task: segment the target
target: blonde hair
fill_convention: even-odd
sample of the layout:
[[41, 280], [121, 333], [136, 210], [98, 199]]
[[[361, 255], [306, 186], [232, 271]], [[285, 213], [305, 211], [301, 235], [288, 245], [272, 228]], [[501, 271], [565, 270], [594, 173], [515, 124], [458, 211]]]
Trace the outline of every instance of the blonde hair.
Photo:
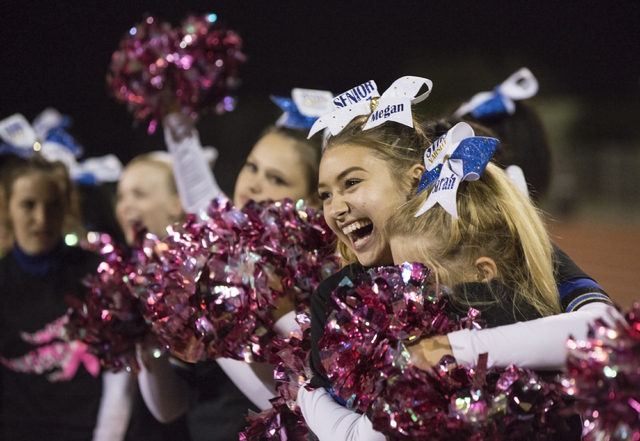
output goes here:
[[[439, 283], [451, 286], [474, 280], [475, 262], [478, 258], [486, 256], [494, 260], [498, 270], [498, 278], [513, 290], [512, 309], [525, 304], [533, 306], [542, 316], [554, 315], [561, 312], [557, 288], [553, 273], [553, 263], [551, 243], [540, 213], [533, 205], [515, 186], [501, 169], [490, 163], [478, 181], [461, 181], [457, 197], [458, 220], [437, 204], [416, 219], [415, 214], [425, 202], [433, 187], [421, 193], [399, 209], [388, 221], [385, 230], [389, 237], [415, 238], [402, 243], [412, 248], [405, 251], [434, 270]], [[454, 292], [454, 301], [470, 306], [475, 304], [467, 299], [457, 298]], [[420, 237], [427, 238], [426, 245], [420, 241]]]
[[172, 195], [177, 195], [178, 191], [173, 168], [170, 158], [170, 156], [166, 155], [166, 160], [164, 155], [160, 155], [156, 153], [148, 153], [146, 154], [142, 154], [135, 157], [129, 162], [125, 168], [127, 170], [137, 165], [150, 165], [162, 171], [166, 175], [167, 181], [167, 187]]
[[[324, 152], [342, 145], [354, 145], [369, 148], [371, 153], [386, 163], [396, 186], [401, 192], [407, 194], [407, 200], [414, 193], [418, 183], [409, 177], [406, 172], [414, 165], [422, 163], [424, 151], [429, 147], [435, 138], [432, 133], [433, 129], [433, 124], [431, 120], [413, 118], [413, 128], [394, 122], [389, 122], [365, 131], [362, 130], [368, 119], [368, 114], [355, 118], [336, 135], [328, 139]], [[358, 262], [356, 256], [343, 241], [338, 240], [337, 248], [342, 257], [342, 264], [347, 265]]]

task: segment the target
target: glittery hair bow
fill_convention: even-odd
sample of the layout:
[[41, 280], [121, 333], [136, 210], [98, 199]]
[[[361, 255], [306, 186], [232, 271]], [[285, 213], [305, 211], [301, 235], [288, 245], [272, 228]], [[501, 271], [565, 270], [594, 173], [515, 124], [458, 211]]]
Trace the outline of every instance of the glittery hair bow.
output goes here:
[[306, 130], [310, 129], [318, 118], [333, 110], [332, 101], [333, 95], [330, 91], [296, 88], [292, 89], [292, 98], [271, 96], [271, 100], [283, 110], [284, 112], [275, 124], [278, 127], [283, 127], [300, 130]]
[[525, 68], [521, 68], [499, 85], [491, 92], [484, 92], [478, 93], [454, 112], [454, 116], [459, 118], [469, 113], [476, 118], [490, 117], [506, 113], [511, 114], [515, 112], [515, 101], [524, 100], [532, 97], [538, 92], [538, 83], [536, 79], [529, 69]]
[[61, 115], [58, 111], [52, 108], [48, 108], [36, 117], [32, 125], [22, 114], [15, 114], [5, 119], [0, 122], [0, 138], [3, 142], [0, 146], [0, 154], [12, 154], [24, 157], [32, 157], [37, 151], [46, 159], [50, 161], [60, 161], [66, 165], [73, 180], [80, 183], [91, 184], [118, 180], [122, 169], [122, 165], [117, 157], [112, 155], [96, 158], [90, 158], [79, 164], [76, 159], [82, 155], [82, 148], [66, 130], [70, 127], [71, 121], [69, 117]]
[[424, 159], [426, 170], [423, 174], [418, 189], [418, 194], [433, 185], [434, 188], [424, 204], [415, 216], [418, 217], [438, 203], [449, 213], [458, 219], [456, 202], [457, 190], [461, 181], [473, 181], [479, 179], [499, 143], [498, 139], [485, 137], [476, 137], [472, 128], [466, 122], [457, 124], [444, 135], [434, 142], [425, 152]]
[[[433, 88], [431, 80], [421, 77], [407, 76], [398, 79], [380, 96], [374, 81], [369, 81], [333, 98], [334, 111], [319, 118], [310, 130], [309, 138], [322, 129], [328, 128], [333, 136], [337, 135], [351, 120], [361, 115], [370, 115], [362, 130], [367, 130], [378, 126], [388, 121], [394, 121], [413, 128], [411, 105], [418, 103], [427, 98]], [[427, 92], [417, 95], [423, 85], [427, 87]]]

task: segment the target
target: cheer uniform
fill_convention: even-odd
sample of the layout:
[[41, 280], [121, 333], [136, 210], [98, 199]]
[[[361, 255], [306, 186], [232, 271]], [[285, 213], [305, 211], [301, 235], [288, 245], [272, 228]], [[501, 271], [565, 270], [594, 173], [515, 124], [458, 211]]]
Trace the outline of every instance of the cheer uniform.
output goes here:
[[0, 262], [0, 401], [0, 439], [12, 440], [87, 441], [93, 438], [103, 388], [98, 359], [86, 352], [86, 347], [80, 343], [65, 341], [64, 318], [68, 308], [65, 296], [72, 296], [83, 299], [85, 290], [81, 282], [88, 273], [95, 273], [99, 259], [96, 255], [78, 248], [71, 248], [61, 244], [45, 256], [28, 256], [16, 246]]

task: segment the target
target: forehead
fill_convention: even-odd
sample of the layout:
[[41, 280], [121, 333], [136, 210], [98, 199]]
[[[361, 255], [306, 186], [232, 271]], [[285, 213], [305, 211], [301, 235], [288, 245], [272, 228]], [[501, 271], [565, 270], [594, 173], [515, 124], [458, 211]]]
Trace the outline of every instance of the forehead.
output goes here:
[[26, 197], [33, 198], [40, 200], [49, 200], [61, 197], [62, 189], [62, 183], [56, 177], [46, 174], [38, 172], [30, 172], [15, 179], [12, 186], [12, 198], [18, 197], [22, 198]]
[[135, 186], [149, 187], [158, 185], [160, 182], [164, 186], [168, 187], [169, 172], [160, 165], [158, 164], [141, 162], [129, 165], [124, 171], [118, 184], [118, 188], [125, 188]]
[[260, 166], [285, 172], [285, 174], [289, 175], [303, 169], [300, 153], [295, 140], [275, 133], [269, 133], [261, 138], [256, 144], [250, 153], [249, 158], [258, 162]]
[[371, 149], [363, 146], [349, 144], [347, 145], [338, 145], [324, 152], [320, 166], [320, 181], [327, 184], [343, 171], [349, 168], [355, 167], [359, 167], [370, 173], [382, 173], [382, 176], [389, 176], [388, 168], [386, 163], [375, 155]]

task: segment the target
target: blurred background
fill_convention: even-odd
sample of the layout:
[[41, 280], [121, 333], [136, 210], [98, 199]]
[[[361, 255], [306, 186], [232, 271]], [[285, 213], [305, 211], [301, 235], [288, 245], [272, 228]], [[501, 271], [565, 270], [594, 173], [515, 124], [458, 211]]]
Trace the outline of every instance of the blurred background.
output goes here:
[[429, 77], [435, 85], [427, 106], [435, 117], [450, 112], [477, 92], [490, 90], [523, 65], [531, 69], [540, 82], [540, 92], [531, 101], [546, 124], [553, 151], [553, 179], [551, 192], [540, 204], [549, 214], [549, 225], [555, 241], [623, 307], [640, 298], [640, 49], [640, 2], [635, 0], [567, 1], [535, 0], [436, 1], [328, 0], [314, 2], [295, 0], [68, 1], [2, 0], [0, 7], [0, 120], [18, 111], [31, 120], [46, 107], [54, 107], [74, 120], [72, 132], [85, 147], [85, 158], [114, 153], [125, 163], [140, 153], [164, 149], [161, 133], [147, 135], [147, 123], [135, 123], [125, 107], [111, 97], [105, 79], [111, 55], [125, 33], [148, 13], [176, 25], [189, 13], [212, 13], [243, 37], [247, 63], [241, 67], [236, 111], [224, 115], [202, 114], [198, 126], [203, 144], [216, 146], [220, 155], [214, 171], [221, 186], [229, 195], [244, 159], [262, 130], [279, 116], [280, 110], [269, 101], [269, 94], [288, 96], [292, 87], [326, 89], [338, 93], [373, 78], [382, 90], [402, 74]]

